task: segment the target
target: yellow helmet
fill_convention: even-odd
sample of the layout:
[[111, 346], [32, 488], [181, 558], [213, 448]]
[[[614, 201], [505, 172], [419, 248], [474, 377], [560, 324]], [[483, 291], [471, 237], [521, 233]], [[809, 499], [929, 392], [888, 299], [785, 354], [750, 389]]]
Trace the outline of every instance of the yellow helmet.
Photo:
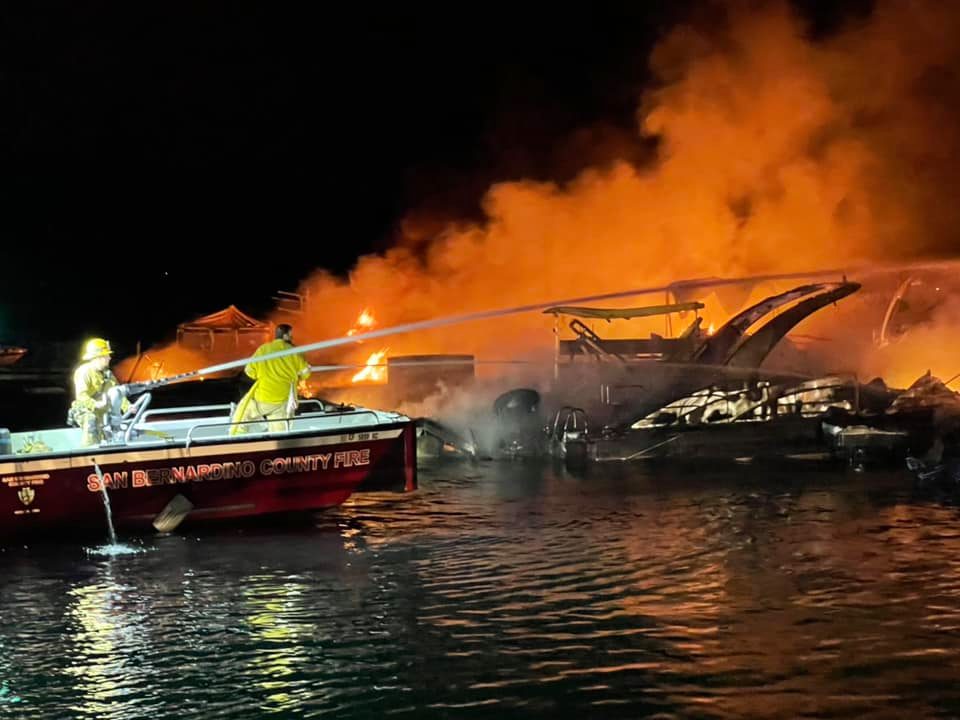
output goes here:
[[87, 361], [102, 357], [106, 357], [112, 355], [112, 351], [109, 342], [100, 338], [95, 338], [86, 342], [82, 359], [83, 361]]

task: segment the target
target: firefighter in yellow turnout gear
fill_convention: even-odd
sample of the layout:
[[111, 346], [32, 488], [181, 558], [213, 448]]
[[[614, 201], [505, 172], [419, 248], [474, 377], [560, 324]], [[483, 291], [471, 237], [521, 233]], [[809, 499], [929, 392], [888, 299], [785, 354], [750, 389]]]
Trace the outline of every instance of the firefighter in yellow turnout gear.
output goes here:
[[[297, 385], [310, 376], [310, 367], [301, 353], [286, 356], [248, 364], [245, 368], [246, 375], [256, 381], [239, 403], [232, 420], [234, 424], [229, 431], [231, 435], [243, 434], [257, 425], [251, 421], [266, 421], [270, 432], [284, 431], [288, 425], [283, 421], [293, 417], [297, 404]], [[260, 346], [254, 354], [254, 358], [292, 348], [292, 329], [290, 325], [282, 324], [277, 326], [274, 340]]]
[[[75, 398], [68, 412], [68, 422], [81, 428], [81, 445], [88, 446], [99, 444], [105, 439], [104, 430], [110, 409], [107, 394], [110, 389], [117, 386], [118, 382], [109, 369], [109, 365], [112, 353], [109, 342], [99, 337], [88, 341], [85, 346], [81, 364], [76, 368], [73, 375]], [[125, 412], [129, 407], [129, 402], [124, 398], [121, 404], [121, 411]]]

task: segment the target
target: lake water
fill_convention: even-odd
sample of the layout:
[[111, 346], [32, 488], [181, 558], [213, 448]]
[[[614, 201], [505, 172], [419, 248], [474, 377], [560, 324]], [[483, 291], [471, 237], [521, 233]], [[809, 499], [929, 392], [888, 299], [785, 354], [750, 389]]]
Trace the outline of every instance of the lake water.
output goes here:
[[417, 494], [356, 499], [317, 518], [315, 526], [236, 528], [127, 539], [139, 553], [104, 557], [88, 544], [8, 545], [0, 555], [0, 718], [484, 717], [669, 718], [798, 717], [955, 717], [960, 715], [960, 492], [918, 488], [906, 473], [871, 474], [744, 470], [675, 474], [636, 467], [600, 467], [578, 477], [549, 465], [494, 463], [424, 468]]

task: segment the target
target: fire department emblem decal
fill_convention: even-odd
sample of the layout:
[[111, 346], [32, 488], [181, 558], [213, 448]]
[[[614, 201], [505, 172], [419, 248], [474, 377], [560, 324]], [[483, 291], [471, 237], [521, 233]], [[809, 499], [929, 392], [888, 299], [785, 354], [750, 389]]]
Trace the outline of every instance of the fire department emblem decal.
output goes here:
[[35, 498], [35, 491], [33, 487], [25, 486], [18, 491], [18, 498], [24, 506], [29, 506]]

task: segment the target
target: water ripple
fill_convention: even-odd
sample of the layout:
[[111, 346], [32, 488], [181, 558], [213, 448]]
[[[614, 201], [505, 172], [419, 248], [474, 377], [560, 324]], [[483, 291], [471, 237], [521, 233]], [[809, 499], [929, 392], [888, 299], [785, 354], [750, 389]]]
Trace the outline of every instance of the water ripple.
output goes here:
[[440, 467], [423, 471], [421, 491], [412, 496], [370, 496], [318, 516], [315, 529], [239, 529], [143, 539], [125, 546], [134, 553], [61, 546], [6, 548], [0, 557], [6, 577], [0, 591], [0, 717], [159, 718], [512, 716], [701, 718], [956, 715], [960, 712], [960, 523], [952, 498], [921, 496], [905, 477], [720, 473], [687, 477], [608, 467], [577, 478], [546, 466], [493, 464], [476, 468]]

